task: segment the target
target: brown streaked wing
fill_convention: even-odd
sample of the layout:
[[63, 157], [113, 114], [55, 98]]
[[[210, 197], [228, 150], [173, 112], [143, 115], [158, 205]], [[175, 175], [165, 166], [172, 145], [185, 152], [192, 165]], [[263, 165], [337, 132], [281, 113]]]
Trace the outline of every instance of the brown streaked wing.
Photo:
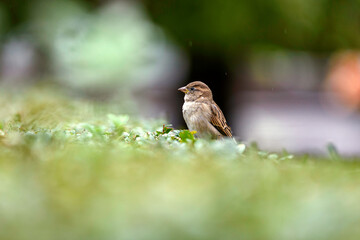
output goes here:
[[227, 124], [226, 120], [221, 110], [215, 102], [212, 102], [211, 107], [212, 111], [212, 115], [210, 121], [213, 126], [223, 135], [225, 136], [232, 137], [231, 129]]

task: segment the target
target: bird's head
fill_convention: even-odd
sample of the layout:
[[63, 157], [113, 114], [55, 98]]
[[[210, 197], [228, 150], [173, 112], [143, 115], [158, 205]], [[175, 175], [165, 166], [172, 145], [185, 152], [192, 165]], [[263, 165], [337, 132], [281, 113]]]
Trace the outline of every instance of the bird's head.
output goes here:
[[210, 100], [212, 100], [212, 93], [209, 87], [204, 83], [199, 81], [194, 81], [196, 82], [192, 82], [185, 86], [178, 89], [180, 91], [184, 93], [185, 93], [185, 101], [195, 101], [199, 99]]

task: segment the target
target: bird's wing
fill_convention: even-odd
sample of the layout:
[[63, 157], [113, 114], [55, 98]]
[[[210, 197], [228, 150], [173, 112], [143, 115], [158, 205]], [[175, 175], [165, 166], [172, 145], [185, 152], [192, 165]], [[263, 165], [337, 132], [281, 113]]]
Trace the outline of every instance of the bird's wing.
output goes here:
[[221, 110], [215, 102], [212, 102], [211, 107], [212, 113], [211, 117], [210, 122], [221, 134], [225, 136], [232, 137], [232, 134], [231, 129], [228, 125], [224, 116]]

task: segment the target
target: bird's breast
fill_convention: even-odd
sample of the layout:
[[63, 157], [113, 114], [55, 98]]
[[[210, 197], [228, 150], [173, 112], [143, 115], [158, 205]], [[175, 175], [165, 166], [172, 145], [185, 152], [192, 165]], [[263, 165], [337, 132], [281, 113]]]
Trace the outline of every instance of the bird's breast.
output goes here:
[[199, 133], [204, 132], [202, 131], [207, 131], [209, 123], [209, 121], [211, 117], [211, 110], [209, 105], [204, 103], [200, 103], [191, 101], [191, 102], [186, 101], [183, 106], [182, 110], [184, 118], [185, 121], [190, 131], [196, 131]]

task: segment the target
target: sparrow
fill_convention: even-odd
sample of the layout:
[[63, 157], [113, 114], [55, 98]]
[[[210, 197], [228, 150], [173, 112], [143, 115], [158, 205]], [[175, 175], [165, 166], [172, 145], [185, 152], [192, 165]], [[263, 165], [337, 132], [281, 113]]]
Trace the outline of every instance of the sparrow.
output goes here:
[[214, 102], [212, 92], [208, 86], [204, 83], [200, 81], [190, 82], [188, 85], [177, 89], [185, 94], [184, 99], [184, 103], [182, 109], [183, 116], [189, 130], [192, 131], [196, 131], [196, 135], [203, 138], [212, 138], [219, 139], [223, 137], [232, 137], [231, 129], [228, 125], [224, 116], [221, 110], [218, 105]]

